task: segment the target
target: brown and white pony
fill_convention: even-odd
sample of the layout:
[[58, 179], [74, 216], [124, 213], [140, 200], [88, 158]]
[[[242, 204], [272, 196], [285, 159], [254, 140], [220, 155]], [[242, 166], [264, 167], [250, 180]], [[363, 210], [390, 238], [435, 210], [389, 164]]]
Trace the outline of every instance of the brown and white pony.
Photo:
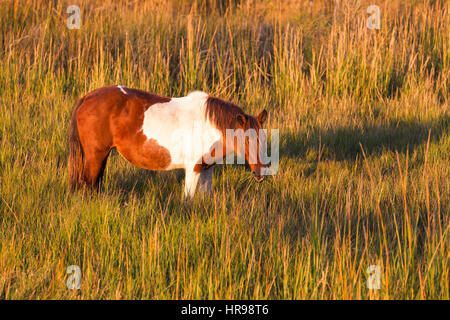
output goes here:
[[[253, 129], [257, 132], [259, 141], [261, 127], [267, 117], [267, 113], [264, 109], [257, 117], [245, 114], [242, 109], [233, 104], [199, 91], [192, 92], [185, 97], [173, 98], [164, 97], [136, 89], [126, 88], [119, 85], [103, 87], [90, 92], [78, 101], [73, 111], [69, 139], [69, 182], [72, 190], [82, 186], [98, 187], [100, 183], [110, 151], [114, 148], [128, 161], [139, 167], [151, 170], [170, 170], [180, 168], [185, 169], [186, 174], [184, 191], [186, 196], [192, 197], [199, 182], [202, 190], [210, 192], [213, 166], [232, 152], [244, 157], [249, 164], [255, 179], [259, 182], [264, 179], [261, 171], [264, 166], [260, 160], [259, 147], [256, 155], [248, 146], [247, 140], [245, 150], [239, 151], [234, 138], [227, 142], [227, 129]], [[209, 157], [207, 163], [203, 160], [205, 155]], [[252, 158], [257, 160], [252, 162], [248, 160]]]

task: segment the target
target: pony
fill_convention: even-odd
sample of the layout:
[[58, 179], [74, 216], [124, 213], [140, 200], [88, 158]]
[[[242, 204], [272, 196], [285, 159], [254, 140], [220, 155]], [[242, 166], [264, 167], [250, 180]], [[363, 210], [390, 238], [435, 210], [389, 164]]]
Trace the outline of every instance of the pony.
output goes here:
[[[244, 157], [250, 168], [256, 181], [261, 182], [265, 176], [261, 172], [265, 166], [261, 163], [260, 142], [266, 139], [262, 126], [267, 118], [267, 111], [263, 110], [256, 117], [247, 114], [238, 106], [201, 91], [194, 91], [183, 97], [166, 97], [140, 90], [124, 87], [120, 85], [112, 85], [93, 90], [77, 101], [72, 114], [69, 136], [69, 183], [71, 190], [87, 187], [93, 189], [100, 187], [108, 156], [114, 147], [129, 162], [138, 167], [151, 170], [185, 169], [184, 195], [192, 199], [198, 186], [205, 193], [211, 192], [211, 184], [214, 165], [219, 163], [228, 155]], [[251, 149], [247, 138], [244, 148], [239, 148], [235, 139], [226, 138], [228, 129], [235, 130], [241, 129], [241, 133], [249, 129], [256, 130], [258, 147]]]

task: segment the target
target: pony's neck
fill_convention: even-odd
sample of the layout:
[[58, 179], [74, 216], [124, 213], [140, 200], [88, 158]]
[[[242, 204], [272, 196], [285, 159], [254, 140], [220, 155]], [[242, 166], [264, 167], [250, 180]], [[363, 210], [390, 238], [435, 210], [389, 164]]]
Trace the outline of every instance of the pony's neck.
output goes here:
[[227, 129], [236, 129], [236, 118], [238, 114], [246, 115], [241, 108], [234, 104], [220, 99], [215, 97], [209, 96], [206, 101], [205, 116], [206, 120], [211, 122], [217, 129], [221, 131], [224, 136]]

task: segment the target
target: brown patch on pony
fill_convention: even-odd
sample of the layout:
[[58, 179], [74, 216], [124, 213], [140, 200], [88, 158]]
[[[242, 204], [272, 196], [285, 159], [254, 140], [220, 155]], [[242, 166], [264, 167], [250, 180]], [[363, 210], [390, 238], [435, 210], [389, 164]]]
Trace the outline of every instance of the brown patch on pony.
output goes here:
[[171, 161], [170, 153], [167, 149], [161, 146], [154, 140], [148, 140], [141, 130], [144, 118], [144, 113], [152, 104], [170, 102], [171, 98], [163, 97], [140, 90], [125, 88], [126, 95], [116, 86], [109, 86], [92, 91], [80, 100], [73, 112], [69, 143], [70, 152], [69, 159], [69, 173], [71, 189], [76, 189], [79, 185], [98, 186], [102, 176], [110, 150], [115, 147], [130, 162], [140, 167], [153, 170], [161, 170], [167, 168]]
[[197, 163], [194, 167], [193, 171], [196, 173], [201, 173], [201, 172], [205, 167], [206, 166], [202, 163]]
[[207, 163], [203, 160], [203, 156], [202, 158], [202, 162], [201, 163], [197, 163], [194, 167], [193, 171], [196, 173], [200, 173], [202, 170], [206, 170], [215, 165], [215, 163]]

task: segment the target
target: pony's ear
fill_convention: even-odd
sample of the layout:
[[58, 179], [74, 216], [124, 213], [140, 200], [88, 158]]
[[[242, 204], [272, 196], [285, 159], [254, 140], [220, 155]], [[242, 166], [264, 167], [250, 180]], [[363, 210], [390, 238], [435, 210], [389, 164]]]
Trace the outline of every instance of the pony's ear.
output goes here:
[[236, 123], [244, 127], [247, 121], [246, 117], [242, 114], [237, 114], [236, 117]]
[[260, 112], [257, 117], [258, 122], [262, 125], [267, 119], [267, 116], [268, 114], [266, 110], [264, 110]]

